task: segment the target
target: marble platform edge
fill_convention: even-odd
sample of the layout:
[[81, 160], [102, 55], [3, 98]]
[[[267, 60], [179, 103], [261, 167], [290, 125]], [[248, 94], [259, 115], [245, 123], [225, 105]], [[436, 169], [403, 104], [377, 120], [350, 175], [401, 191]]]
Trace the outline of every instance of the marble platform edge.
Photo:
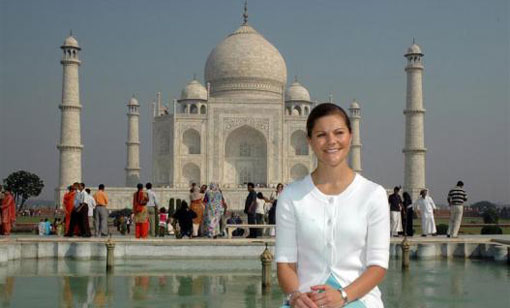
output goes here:
[[[115, 258], [133, 259], [146, 258], [190, 258], [194, 259], [207, 258], [258, 258], [267, 245], [269, 250], [274, 254], [274, 239], [218, 239], [214, 240], [204, 239], [155, 239], [139, 240], [132, 238], [112, 238], [115, 245], [114, 254]], [[63, 238], [55, 237], [51, 238], [29, 237], [15, 238], [1, 238], [0, 243], [0, 265], [12, 260], [27, 259], [67, 258], [82, 260], [99, 259], [106, 259], [106, 238]], [[505, 238], [494, 239], [493, 238], [458, 238], [454, 239], [428, 238], [412, 238], [408, 239], [410, 246], [410, 257], [414, 259], [459, 258], [487, 259], [502, 262], [508, 261], [510, 249], [510, 241]], [[402, 238], [392, 238], [390, 246], [390, 258], [402, 258]]]

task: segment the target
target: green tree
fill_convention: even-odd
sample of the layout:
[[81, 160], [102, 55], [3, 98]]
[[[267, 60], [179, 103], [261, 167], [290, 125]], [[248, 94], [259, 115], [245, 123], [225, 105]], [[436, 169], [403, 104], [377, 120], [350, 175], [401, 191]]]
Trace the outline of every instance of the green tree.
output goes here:
[[25, 171], [21, 170], [12, 173], [6, 178], [2, 181], [5, 187], [10, 188], [20, 209], [24, 206], [25, 202], [31, 197], [35, 197], [40, 194], [44, 186], [43, 180], [42, 180], [35, 174]]
[[488, 208], [482, 212], [482, 215], [484, 223], [489, 224], [497, 224], [499, 220], [499, 216], [498, 211], [494, 208]]
[[481, 213], [487, 210], [488, 209], [495, 209], [497, 208], [496, 204], [492, 203], [488, 201], [480, 201], [471, 205], [470, 207], [475, 210]]

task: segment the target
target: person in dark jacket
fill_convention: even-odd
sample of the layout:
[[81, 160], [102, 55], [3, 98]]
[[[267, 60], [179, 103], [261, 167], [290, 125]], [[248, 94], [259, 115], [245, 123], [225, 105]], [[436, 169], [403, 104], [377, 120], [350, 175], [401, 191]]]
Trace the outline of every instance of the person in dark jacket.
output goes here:
[[[249, 192], [245, 202], [245, 206], [244, 213], [247, 214], [248, 220], [248, 224], [256, 224], [256, 212], [257, 204], [256, 202], [257, 196], [254, 185], [253, 183], [248, 183], [247, 188]], [[255, 228], [251, 228], [250, 227], [249, 232], [248, 238], [256, 238], [257, 236], [257, 229]]]
[[406, 212], [404, 224], [404, 229], [405, 235], [409, 236], [413, 236], [414, 232], [413, 229], [413, 225], [414, 211], [412, 205], [412, 200], [409, 194], [410, 193], [404, 192], [403, 195], [403, 203], [404, 209]]
[[197, 217], [197, 214], [190, 209], [186, 201], [182, 201], [181, 206], [175, 213], [173, 216], [178, 222], [180, 227], [180, 233], [181, 237], [188, 236], [190, 239], [192, 236], [192, 220]]

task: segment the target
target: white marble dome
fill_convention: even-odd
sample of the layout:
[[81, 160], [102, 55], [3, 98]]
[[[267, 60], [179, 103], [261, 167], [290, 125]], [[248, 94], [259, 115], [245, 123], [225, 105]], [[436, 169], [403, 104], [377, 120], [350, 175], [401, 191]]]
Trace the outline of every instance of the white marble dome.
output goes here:
[[406, 54], [422, 54], [422, 52], [421, 48], [418, 44], [414, 43], [407, 49]]
[[128, 103], [128, 106], [139, 106], [139, 102], [138, 101], [135, 97], [134, 94], [130, 99]]
[[195, 79], [191, 81], [182, 89], [180, 99], [183, 100], [207, 100], [208, 96], [207, 94], [207, 90], [200, 82]]
[[277, 95], [281, 96], [287, 79], [287, 71], [285, 62], [282, 56], [278, 50], [251, 26], [243, 24], [233, 33], [228, 36], [213, 49], [209, 55], [205, 67], [205, 81], [211, 83], [211, 96], [220, 95], [232, 95], [241, 92], [246, 93], [268, 95]]
[[69, 35], [65, 40], [63, 46], [64, 47], [71, 47], [80, 48], [78, 43], [76, 39], [71, 35]]
[[298, 81], [294, 81], [288, 88], [285, 94], [285, 101], [310, 101], [310, 95], [307, 89], [301, 85]]
[[353, 101], [350, 106], [350, 109], [360, 109], [360, 106], [356, 100], [353, 100]]

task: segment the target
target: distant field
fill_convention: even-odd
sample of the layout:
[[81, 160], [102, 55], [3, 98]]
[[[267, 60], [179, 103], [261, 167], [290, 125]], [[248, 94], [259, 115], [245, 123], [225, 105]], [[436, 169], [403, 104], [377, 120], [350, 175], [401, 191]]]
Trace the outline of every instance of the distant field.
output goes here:
[[[481, 234], [481, 227], [461, 227], [459, 231], [460, 234], [466, 234], [477, 235]], [[461, 225], [479, 224], [483, 224], [483, 218], [479, 217], [464, 217]], [[422, 219], [418, 218], [413, 220], [413, 224], [415, 232], [415, 234], [421, 234], [421, 220]], [[448, 225], [450, 219], [446, 218], [435, 218], [436, 225], [443, 224]], [[510, 224], [510, 219], [499, 219], [499, 224]], [[503, 234], [510, 234], [510, 227], [502, 227]]]

